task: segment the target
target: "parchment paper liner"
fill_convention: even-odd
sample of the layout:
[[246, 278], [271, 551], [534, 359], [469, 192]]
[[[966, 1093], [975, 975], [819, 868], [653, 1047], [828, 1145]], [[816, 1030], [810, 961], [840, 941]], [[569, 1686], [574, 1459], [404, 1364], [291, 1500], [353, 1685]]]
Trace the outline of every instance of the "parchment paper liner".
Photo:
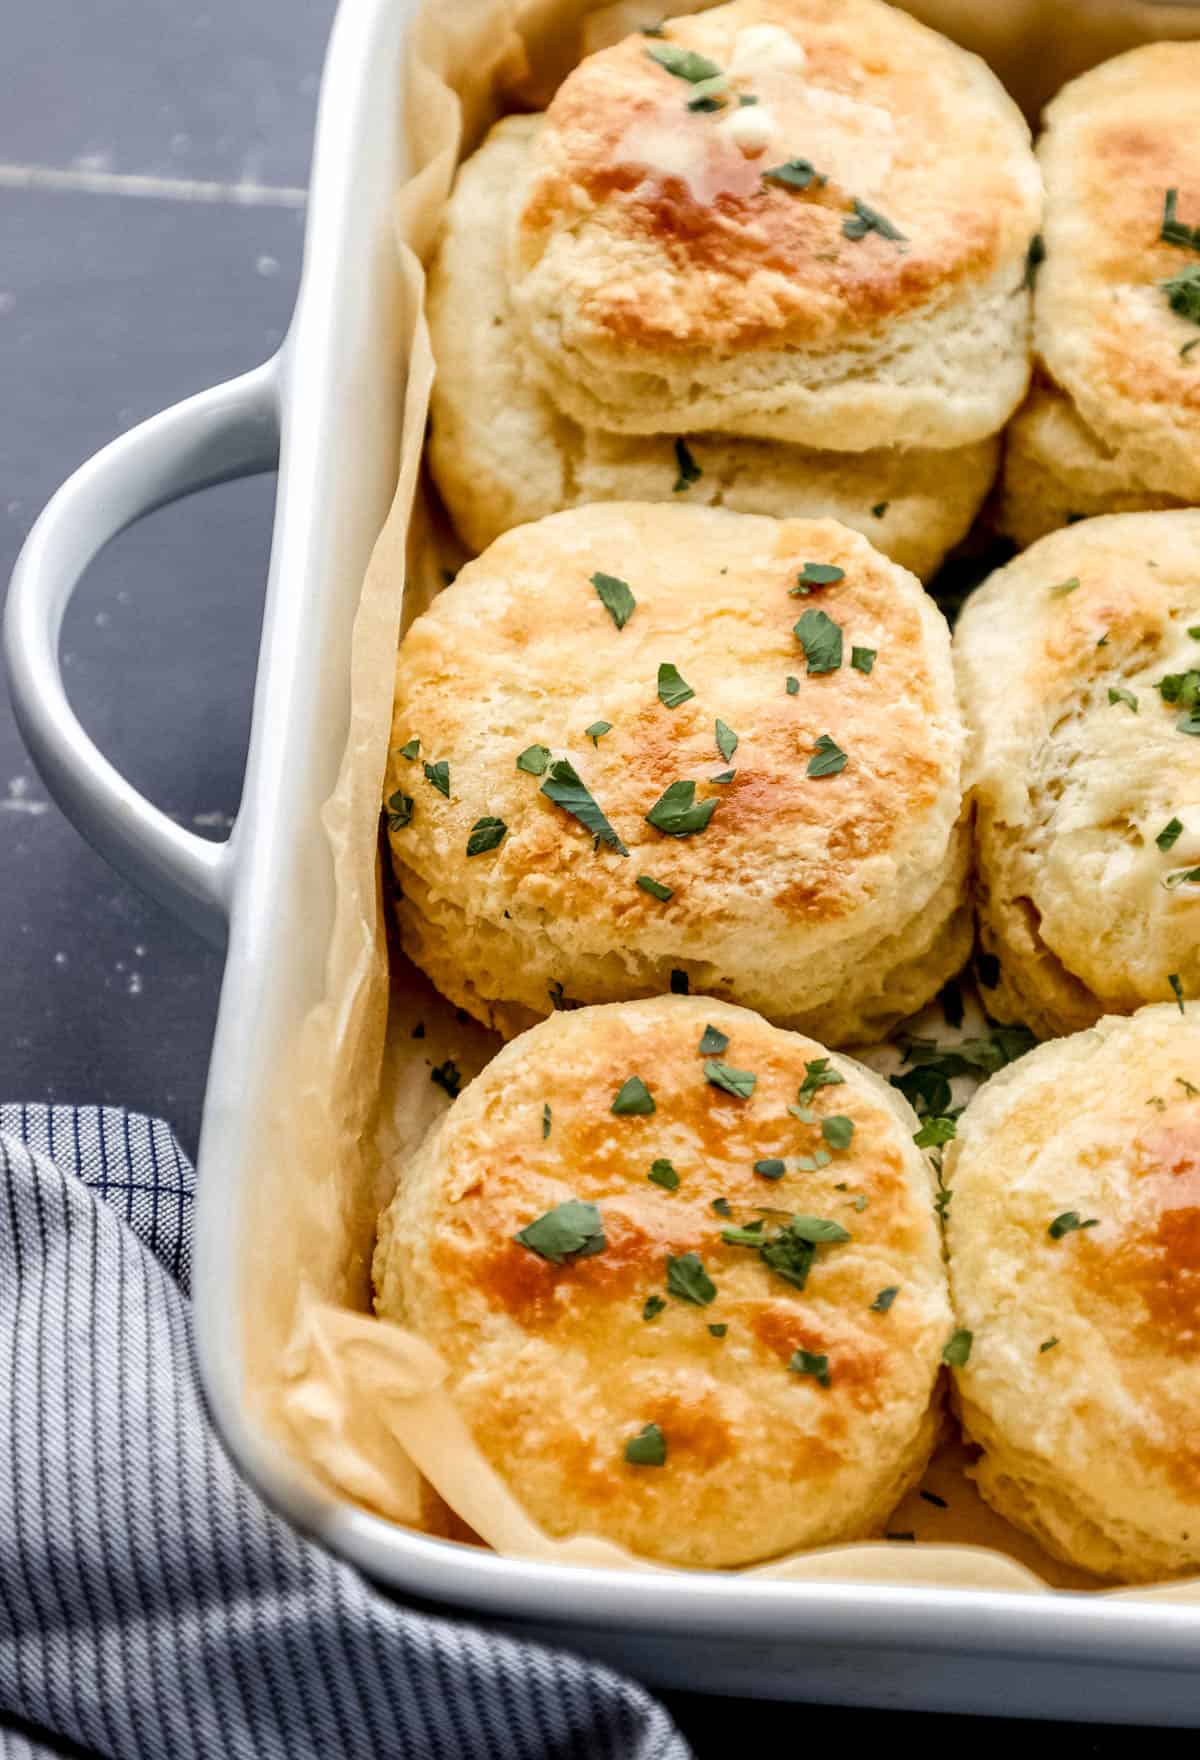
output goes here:
[[[456, 164], [505, 110], [541, 107], [578, 56], [668, 12], [699, 9], [632, 0], [600, 9], [578, 0], [433, 0], [413, 23], [406, 80], [409, 163], [420, 169], [396, 197], [395, 224], [401, 288], [399, 350], [408, 363], [401, 462], [394, 502], [364, 580], [352, 641], [350, 727], [338, 784], [322, 815], [333, 863], [337, 912], [326, 965], [325, 997], [280, 1050], [276, 1121], [266, 1135], [272, 1146], [245, 1196], [243, 1264], [246, 1395], [252, 1410], [305, 1472], [342, 1495], [405, 1526], [528, 1559], [662, 1569], [596, 1536], [554, 1541], [532, 1522], [507, 1483], [482, 1459], [443, 1385], [443, 1363], [425, 1342], [370, 1315], [370, 1262], [377, 1218], [417, 1141], [447, 1103], [429, 1070], [451, 1056], [467, 1079], [498, 1049], [498, 1041], [451, 1009], [390, 945], [378, 835], [380, 792], [389, 739], [395, 651], [399, 634], [440, 588], [445, 566], [458, 560], [421, 474], [421, 452], [433, 367], [422, 309], [423, 269]], [[770, 1561], [745, 1574], [791, 1579], [1032, 1590], [1096, 1588], [1095, 1580], [1056, 1564], [984, 1505], [963, 1473], [965, 1453], [957, 1440], [942, 1448], [923, 1482], [947, 1507], [911, 1495], [892, 1516], [891, 1531], [916, 1538], [839, 1547]], [[1101, 20], [1096, 58], [1163, 30], [1162, 8], [1081, 2], [1079, 19]], [[991, 49], [996, 35], [996, 9], [966, 0], [928, 0], [911, 8], [944, 28], [955, 10], [960, 40]], [[1200, 1600], [1199, 1580], [1120, 1593], [1190, 1602]], [[1168, 19], [1169, 34], [1188, 34], [1177, 10]], [[1062, 33], [1078, 61], [1078, 31]], [[1013, 5], [1014, 30], [1030, 8]]]

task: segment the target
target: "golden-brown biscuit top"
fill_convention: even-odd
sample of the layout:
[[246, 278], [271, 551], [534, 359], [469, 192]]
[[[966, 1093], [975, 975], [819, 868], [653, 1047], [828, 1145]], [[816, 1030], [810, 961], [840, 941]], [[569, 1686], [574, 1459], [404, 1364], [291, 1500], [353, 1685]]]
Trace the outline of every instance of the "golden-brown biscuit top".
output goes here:
[[[513, 1043], [466, 1089], [420, 1156], [383, 1228], [376, 1275], [380, 1311], [408, 1321], [444, 1355], [476, 1438], [552, 1532], [603, 1531], [650, 1555], [687, 1563], [738, 1563], [883, 1519], [921, 1431], [949, 1321], [927, 1168], [912, 1142], [908, 1109], [866, 1070], [742, 1009], [703, 998], [667, 997], [555, 1015]], [[604, 1247], [555, 1263], [516, 1237], [568, 1201], [596, 1206]], [[723, 1230], [752, 1228], [769, 1244], [794, 1215], [833, 1225], [795, 1281], [773, 1271], [755, 1246], [722, 1240]], [[648, 1423], [658, 1426], [667, 1449], [661, 1472], [626, 1461], [624, 1445]], [[642, 1081], [654, 1110], [619, 1114], [613, 1100], [630, 1077]], [[748, 1098], [726, 1092], [706, 1077], [716, 1061], [753, 1078]], [[811, 1088], [804, 1101], [809, 1123], [789, 1113], [811, 1066], [844, 1080]], [[726, 1043], [706, 1058], [700, 1042], [715, 1030]], [[792, 1366], [799, 1351], [815, 1359], [807, 1372]]]
[[[709, 509], [614, 503], [573, 510], [507, 533], [464, 570], [408, 632], [399, 653], [388, 787], [412, 801], [406, 820], [390, 834], [398, 863], [484, 921], [510, 914], [549, 925], [566, 946], [576, 933], [616, 948], [625, 934], [664, 948], [744, 923], [747, 935], [837, 936], [840, 924], [891, 929], [941, 877], [960, 802], [961, 730], [944, 619], [916, 581], [848, 529], [828, 520], [778, 520]], [[601, 839], [553, 797], [555, 763], [566, 759], [613, 830]], [[670, 787], [687, 781], [707, 822], [689, 835], [674, 835], [646, 819]], [[837, 670], [808, 672], [815, 660], [793, 631], [800, 620], [841, 642]], [[625, 583], [637, 604], [620, 629], [592, 581], [599, 575]], [[505, 826], [497, 847], [469, 856], [471, 829], [487, 817]], [[839, 578], [793, 594], [810, 563]], [[536, 775], [516, 763], [526, 748], [542, 748]], [[672, 890], [667, 900], [637, 885], [640, 875]], [[448, 765], [444, 792], [422, 767]]]
[[[699, 16], [671, 20], [657, 37], [637, 35], [588, 58], [567, 78], [551, 104], [537, 146], [515, 244], [516, 283], [552, 254], [566, 341], [657, 351], [746, 348], [791, 341], [822, 349], [991, 278], [1007, 261], [1021, 261], [1038, 215], [1040, 192], [1023, 121], [983, 63], [878, 0], [740, 0]], [[681, 51], [701, 56], [728, 76], [721, 110], [688, 109], [697, 88], [655, 59]], [[799, 190], [762, 174], [796, 159], [808, 161], [822, 178]], [[900, 241], [872, 228], [856, 240], [855, 197], [904, 236]]]
[[[1200, 42], [1160, 42], [1131, 51], [1073, 81], [1048, 108], [1039, 154], [1047, 186], [1046, 253], [1035, 291], [1035, 343], [1050, 373], [1076, 402], [1084, 420], [1109, 447], [1133, 448], [1128, 455], [1147, 487], [1194, 496], [1200, 489], [1200, 355], [1188, 346], [1200, 340], [1200, 325], [1174, 306], [1200, 311], [1200, 250], [1184, 242], [1173, 244], [1162, 237], [1167, 192], [1175, 190], [1176, 236], [1200, 230], [1200, 119], [1195, 96], [1200, 77]], [[1192, 288], [1163, 287], [1182, 275]]]
[[[1179, 1537], [1180, 1508], [1200, 1508], [1200, 1011], [1165, 1003], [1040, 1048], [986, 1085], [970, 1104], [946, 1161], [953, 1194], [948, 1225], [952, 1287], [959, 1319], [975, 1333], [969, 1362], [955, 1377], [1004, 1450], [1052, 1464], [1068, 1498], [1072, 1483], [1098, 1512], [1124, 1511], [1131, 1546], [1139, 1529]], [[1197, 1557], [1194, 1531], [1183, 1535], [1180, 1556]], [[1147, 1573], [1131, 1555], [1118, 1574], [1144, 1577]]]

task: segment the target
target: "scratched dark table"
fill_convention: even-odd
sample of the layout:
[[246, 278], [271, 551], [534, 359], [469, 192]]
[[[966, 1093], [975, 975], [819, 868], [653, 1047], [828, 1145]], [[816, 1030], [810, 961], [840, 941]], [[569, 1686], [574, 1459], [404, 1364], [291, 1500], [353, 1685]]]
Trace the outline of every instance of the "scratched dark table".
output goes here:
[[[195, 7], [180, 0], [41, 0], [6, 8], [0, 122], [0, 579], [5, 580], [28, 528], [57, 483], [104, 442], [174, 400], [253, 366], [275, 349], [285, 329], [298, 281], [311, 129], [332, 0], [213, 0]], [[50, 804], [22, 746], [0, 684], [0, 1098], [117, 1103], [163, 1115], [194, 1153], [221, 973], [221, 960], [110, 871]], [[218, 489], [155, 515], [113, 543], [90, 570], [66, 622], [63, 659], [72, 701], [104, 751], [135, 785], [189, 830], [221, 837], [238, 809], [270, 532], [273, 478]], [[1117, 1754], [1136, 1732], [831, 1710], [674, 1694], [667, 1701], [700, 1757], [725, 1755], [737, 1744], [773, 1754], [821, 1740], [914, 1740], [939, 1752], [994, 1742], [1068, 1743], [1075, 1754]], [[1191, 1738], [1164, 1732], [1156, 1741], [1170, 1752]]]

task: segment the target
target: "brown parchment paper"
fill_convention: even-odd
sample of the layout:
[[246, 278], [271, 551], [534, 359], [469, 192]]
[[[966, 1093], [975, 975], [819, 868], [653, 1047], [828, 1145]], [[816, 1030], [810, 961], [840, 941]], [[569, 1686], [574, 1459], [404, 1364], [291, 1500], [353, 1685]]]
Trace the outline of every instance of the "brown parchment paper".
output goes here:
[[[449, 1103], [430, 1071], [450, 1057], [466, 1081], [493, 1056], [500, 1042], [450, 1007], [391, 945], [378, 808], [389, 742], [395, 652], [399, 636], [461, 559], [422, 475], [421, 454], [433, 365], [423, 315], [423, 272], [456, 164], [504, 111], [541, 107], [580, 55], [673, 12], [704, 9], [636, 0], [600, 7], [583, 0], [429, 0], [413, 24], [404, 98], [412, 179], [395, 197], [395, 227], [402, 357], [407, 361], [402, 454], [394, 502], [365, 576], [352, 640], [350, 728], [337, 786], [322, 815], [334, 865], [336, 912], [326, 963], [324, 997], [281, 1048], [269, 1155], [254, 1172], [245, 1207], [242, 1273], [245, 1396], [251, 1412], [316, 1482], [394, 1522], [523, 1558], [661, 1570], [597, 1536], [554, 1541], [529, 1518], [513, 1488], [481, 1457], [445, 1388], [443, 1364], [428, 1344], [371, 1314], [370, 1267], [377, 1219], [421, 1136]], [[1045, 1590], [1097, 1588], [1094, 1580], [1054, 1562], [982, 1503], [965, 1474], [966, 1453], [950, 1426], [922, 1486], [896, 1510], [888, 1531], [902, 1538], [793, 1555], [744, 1574], [804, 1579]], [[1070, 50], [1062, 65], [1077, 71], [1090, 16], [1096, 60], [1150, 34], [1182, 34], [1179, 9], [1078, 0], [1052, 9]], [[991, 0], [923, 0], [909, 9], [1005, 65], [1032, 10], [1014, 0], [1006, 38]], [[1128, 1593], [1200, 1601], [1200, 1582]], [[1156, 32], [1146, 20], [1166, 11], [1174, 30]], [[1040, 80], [1049, 52], [1039, 36]], [[886, 1047], [870, 1059], [886, 1067]]]

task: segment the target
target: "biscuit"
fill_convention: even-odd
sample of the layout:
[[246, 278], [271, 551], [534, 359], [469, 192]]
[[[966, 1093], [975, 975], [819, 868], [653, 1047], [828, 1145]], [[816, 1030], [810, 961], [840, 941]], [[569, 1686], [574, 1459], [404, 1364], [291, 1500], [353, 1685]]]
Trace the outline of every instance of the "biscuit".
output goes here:
[[1025, 1021], [1040, 1037], [1079, 1030], [1106, 1013], [1124, 1013], [1170, 997], [1172, 973], [1190, 996], [1200, 994], [1200, 882], [1200, 781], [1200, 639], [1200, 512], [1178, 511], [1101, 517], [1052, 533], [997, 572], [968, 600], [954, 636], [959, 693], [971, 735], [966, 778], [976, 811], [977, 886], [982, 943], [999, 961], [1000, 983], [986, 998], [993, 1015]]
[[834, 453], [727, 436], [688, 434], [681, 452], [673, 436], [632, 436], [585, 429], [561, 413], [526, 371], [512, 319], [505, 283], [505, 203], [519, 184], [539, 118], [511, 117], [503, 120], [461, 170], [445, 216], [438, 254], [430, 273], [427, 309], [437, 368], [428, 456], [437, 485], [465, 545], [476, 553], [508, 529], [570, 506], [611, 500], [687, 501], [778, 517], [831, 516], [862, 532], [885, 554], [924, 578], [937, 568], [948, 550], [965, 535], [995, 476], [1000, 442], [994, 438], [945, 452], [892, 448], [862, 453]]
[[[729, 1567], [873, 1534], [925, 1468], [936, 1426], [934, 1391], [950, 1320], [929, 1169], [911, 1139], [917, 1123], [905, 1101], [869, 1070], [739, 1008], [706, 999], [668, 996], [556, 1015], [506, 1047], [461, 1094], [423, 1143], [382, 1220], [374, 1265], [377, 1313], [412, 1328], [445, 1357], [449, 1387], [482, 1453], [551, 1536], [599, 1535], [666, 1564]], [[747, 1098], [713, 1084], [712, 1071], [731, 1067], [754, 1084]], [[613, 1104], [637, 1077], [636, 1110]], [[537, 1223], [569, 1203], [577, 1209], [538, 1230]], [[813, 1087], [812, 1066], [841, 1082]]]
[[1022, 548], [1052, 531], [1082, 519], [1110, 513], [1162, 510], [1182, 505], [1178, 498], [1148, 490], [1134, 481], [1120, 459], [1106, 450], [1096, 435], [1084, 425], [1074, 404], [1052, 385], [1038, 383], [1006, 431], [1002, 483], [996, 524]]
[[[1120, 480], [1135, 495], [1161, 494], [1189, 504], [1200, 499], [1200, 355], [1189, 346], [1200, 341], [1200, 230], [1200, 120], [1194, 98], [1200, 74], [1200, 43], [1160, 42], [1135, 49], [1070, 82], [1048, 108], [1039, 153], [1046, 183], [1045, 258], [1038, 271], [1035, 298], [1035, 349], [1046, 373], [1067, 399], [1105, 457], [1105, 479]], [[1174, 190], [1175, 218], [1164, 228], [1168, 192]], [[1163, 229], [1174, 232], [1175, 244], [1161, 237]]]
[[951, 1288], [958, 1326], [973, 1334], [967, 1363], [955, 1371], [956, 1393], [967, 1435], [984, 1450], [973, 1474], [986, 1500], [1055, 1556], [1096, 1574], [1126, 1582], [1151, 1581], [1200, 1568], [1200, 1013], [1157, 1005], [1039, 1048], [988, 1081], [968, 1105], [944, 1160], [951, 1196], [946, 1224]]
[[[880, 0], [739, 0], [699, 15], [668, 21], [659, 37], [636, 35], [585, 59], [558, 88], [536, 142], [509, 246], [513, 312], [534, 373], [562, 412], [586, 427], [636, 434], [712, 430], [835, 450], [965, 446], [997, 431], [1020, 401], [1028, 383], [1029, 303], [1023, 265], [1041, 219], [1041, 185], [1024, 118], [984, 63]], [[687, 74], [715, 65], [725, 77], [714, 97], [661, 64], [664, 56]]]
[[716, 509], [615, 503], [568, 511], [502, 536], [413, 623], [400, 648], [387, 791], [403, 947], [453, 1002], [508, 1036], [557, 1007], [659, 994], [678, 984], [733, 1000], [834, 1043], [867, 1041], [930, 998], [966, 957], [970, 929], [960, 771], [964, 738], [943, 616], [915, 580], [834, 521], [778, 521]]

